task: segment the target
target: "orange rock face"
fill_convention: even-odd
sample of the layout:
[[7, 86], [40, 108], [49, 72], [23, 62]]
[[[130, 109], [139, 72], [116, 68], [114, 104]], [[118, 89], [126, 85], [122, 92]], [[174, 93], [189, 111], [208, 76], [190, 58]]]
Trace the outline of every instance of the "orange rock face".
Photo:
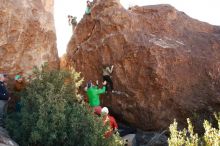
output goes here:
[[48, 62], [50, 66], [58, 68], [59, 62], [57, 50], [56, 45], [56, 37], [54, 24], [53, 13], [53, 0], [35, 0], [31, 1], [25, 0], [19, 0], [14, 1], [8, 0], [0, 0], [0, 59], [1, 57], [0, 66], [0, 72], [3, 72], [11, 74], [15, 74], [21, 72], [28, 73], [32, 71], [33, 66], [41, 66], [44, 62]]
[[115, 89], [120, 92], [113, 94], [108, 98], [103, 95], [104, 105], [110, 105], [115, 113], [128, 122], [144, 130], [155, 130], [167, 128], [170, 123], [176, 118], [182, 126], [186, 121], [187, 117], [197, 118], [198, 123], [202, 118], [206, 118], [215, 111], [220, 111], [220, 31], [220, 27], [210, 25], [191, 18], [185, 14], [168, 5], [163, 5], [140, 7], [135, 6], [128, 10], [124, 9], [117, 0], [106, 0], [102, 1], [97, 1], [93, 7], [91, 15], [86, 15], [76, 27], [75, 34], [72, 38], [68, 46], [68, 64], [75, 67], [77, 71], [81, 72], [86, 81], [91, 80], [102, 80], [102, 66], [107, 64], [115, 66], [112, 77], [114, 83]]

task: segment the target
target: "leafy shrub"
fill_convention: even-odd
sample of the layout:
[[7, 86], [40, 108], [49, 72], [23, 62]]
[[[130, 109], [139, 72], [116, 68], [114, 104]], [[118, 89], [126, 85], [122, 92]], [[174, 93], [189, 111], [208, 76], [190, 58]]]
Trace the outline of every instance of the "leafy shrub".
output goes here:
[[170, 125], [169, 130], [170, 128], [170, 138], [168, 138], [168, 142], [170, 146], [196, 146], [200, 145], [209, 146], [220, 146], [220, 113], [217, 115], [216, 113], [215, 116], [218, 122], [218, 129], [213, 127], [212, 128], [212, 124], [206, 120], [205, 120], [203, 125], [205, 130], [204, 136], [198, 137], [198, 134], [194, 133], [192, 124], [190, 120], [188, 119], [187, 118], [188, 127], [187, 129], [179, 130], [178, 129], [178, 125], [175, 119], [174, 122], [174, 123]]
[[77, 89], [80, 85], [82, 81], [79, 77], [79, 74], [75, 72], [57, 71], [58, 70], [48, 71], [44, 66], [42, 70], [36, 69], [34, 72], [34, 78], [30, 82], [25, 90], [21, 94], [21, 111], [16, 113], [9, 113], [7, 120], [7, 128], [12, 136], [20, 145], [25, 146], [74, 146], [78, 145], [87, 146], [102, 146], [121, 145], [121, 140], [118, 141], [116, 140], [120, 137], [114, 136], [108, 139], [104, 139], [103, 134], [106, 130], [107, 127], [103, 127], [103, 123], [101, 118], [95, 116], [89, 108], [89, 107], [84, 104], [81, 104], [81, 98], [77, 93]]
[[171, 135], [170, 133], [170, 138], [168, 140], [169, 145], [172, 146], [183, 146], [181, 145], [188, 146], [197, 146], [198, 144], [198, 134], [194, 134], [193, 127], [191, 122], [188, 118], [187, 120], [188, 125], [188, 129], [185, 129], [178, 131], [177, 127], [178, 125], [175, 119], [174, 122], [174, 123], [170, 125], [169, 130], [170, 128]]
[[218, 125], [219, 129], [213, 128], [211, 123], [206, 120], [205, 120], [203, 125], [205, 129], [204, 138], [205, 144], [208, 146], [220, 146], [220, 113], [217, 115], [216, 113], [215, 116], [218, 121]]

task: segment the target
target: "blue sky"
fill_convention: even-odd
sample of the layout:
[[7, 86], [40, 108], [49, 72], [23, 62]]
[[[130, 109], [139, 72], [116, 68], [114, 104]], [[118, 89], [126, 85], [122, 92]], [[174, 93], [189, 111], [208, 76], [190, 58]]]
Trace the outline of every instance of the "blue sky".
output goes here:
[[[207, 22], [211, 24], [218, 25], [220, 26], [220, 1], [218, 0], [119, 0], [126, 9], [130, 6], [137, 5], [141, 6], [144, 5], [165, 4], [170, 4], [176, 8], [177, 9], [184, 12], [190, 16], [199, 20]], [[59, 56], [61, 56], [66, 52], [66, 48], [72, 34], [71, 26], [68, 25], [68, 22], [67, 15], [70, 15], [77, 16], [77, 21], [79, 21], [82, 17], [84, 13], [86, 5], [86, 0], [55, 0], [54, 14], [57, 37], [57, 43]]]

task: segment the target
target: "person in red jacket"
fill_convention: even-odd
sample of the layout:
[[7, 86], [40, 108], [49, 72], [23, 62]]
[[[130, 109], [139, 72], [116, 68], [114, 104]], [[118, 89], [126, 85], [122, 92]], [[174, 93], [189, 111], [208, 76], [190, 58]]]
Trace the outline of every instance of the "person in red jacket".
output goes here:
[[114, 133], [118, 130], [118, 126], [114, 117], [109, 115], [109, 111], [107, 107], [103, 107], [101, 111], [101, 112], [103, 116], [103, 121], [104, 125], [108, 124], [109, 123], [108, 131], [105, 132], [104, 136], [105, 138], [109, 138]]

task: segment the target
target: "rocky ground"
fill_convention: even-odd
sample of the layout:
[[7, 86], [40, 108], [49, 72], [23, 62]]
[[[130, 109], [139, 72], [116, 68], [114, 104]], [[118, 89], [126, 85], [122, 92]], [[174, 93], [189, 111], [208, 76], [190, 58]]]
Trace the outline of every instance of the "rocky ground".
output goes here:
[[4, 128], [0, 127], [0, 146], [18, 146], [18, 144], [12, 140], [8, 134], [7, 130]]

